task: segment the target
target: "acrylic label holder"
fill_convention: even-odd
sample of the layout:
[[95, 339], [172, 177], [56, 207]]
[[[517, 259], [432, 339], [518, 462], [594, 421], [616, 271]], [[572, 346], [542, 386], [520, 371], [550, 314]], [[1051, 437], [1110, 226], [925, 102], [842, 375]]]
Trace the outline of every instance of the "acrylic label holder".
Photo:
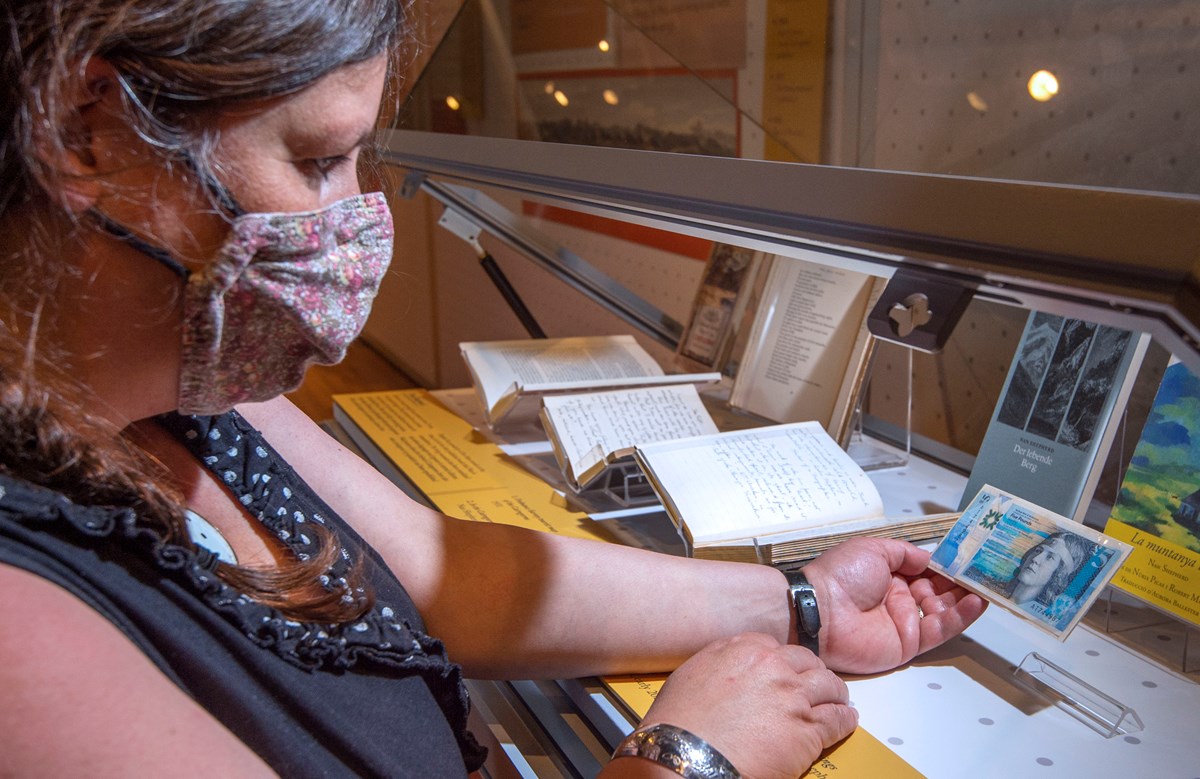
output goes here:
[[1143, 731], [1144, 725], [1135, 711], [1035, 652], [1029, 652], [1014, 672], [1014, 678], [1022, 686], [1066, 712], [1107, 738]]

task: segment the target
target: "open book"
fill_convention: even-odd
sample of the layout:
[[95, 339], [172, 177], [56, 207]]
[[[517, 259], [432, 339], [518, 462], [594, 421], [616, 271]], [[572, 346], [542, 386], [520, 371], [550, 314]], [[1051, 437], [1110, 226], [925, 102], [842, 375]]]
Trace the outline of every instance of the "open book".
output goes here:
[[693, 384], [674, 385], [544, 397], [541, 419], [559, 465], [569, 486], [577, 492], [587, 488], [612, 466], [632, 461], [635, 446], [680, 438], [717, 433], [718, 429]]
[[886, 279], [796, 258], [774, 257], [730, 399], [730, 405], [780, 423], [816, 420], [841, 444], [847, 443], [854, 406], [861, 391], [874, 341], [866, 326], [867, 317], [886, 284]]
[[667, 375], [654, 359], [629, 335], [601, 336], [461, 343], [460, 348], [489, 425], [496, 427], [514, 408], [522, 398], [561, 393], [697, 382], [702, 383], [718, 381], [721, 375], [717, 372]]
[[879, 492], [869, 477], [816, 421], [810, 421], [699, 436], [638, 446], [634, 455], [694, 557], [746, 560], [777, 564], [811, 558], [838, 541], [854, 535], [890, 536], [909, 539], [935, 537], [953, 525], [956, 513], [903, 521], [887, 519]]

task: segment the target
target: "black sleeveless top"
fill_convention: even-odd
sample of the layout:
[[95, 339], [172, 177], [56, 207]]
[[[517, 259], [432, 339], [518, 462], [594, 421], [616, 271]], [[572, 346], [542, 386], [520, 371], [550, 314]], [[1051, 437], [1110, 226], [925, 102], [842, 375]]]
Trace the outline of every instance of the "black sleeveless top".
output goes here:
[[165, 542], [126, 508], [78, 505], [52, 491], [0, 474], [0, 561], [32, 572], [67, 589], [112, 622], [172, 680], [257, 753], [280, 775], [290, 777], [461, 777], [481, 765], [484, 753], [466, 729], [468, 702], [459, 667], [447, 660], [442, 643], [424, 634], [424, 625], [407, 593], [374, 552], [345, 522], [338, 517], [241, 416], [234, 412], [216, 417], [163, 416], [160, 421], [180, 438], [265, 526], [297, 555], [304, 556], [311, 542], [304, 530], [309, 523], [324, 524], [336, 532], [343, 554], [327, 575], [336, 580], [355, 549], [366, 557], [377, 604], [359, 622], [340, 626], [296, 622], [230, 588], [214, 576], [216, 557], [203, 548], [197, 553]]

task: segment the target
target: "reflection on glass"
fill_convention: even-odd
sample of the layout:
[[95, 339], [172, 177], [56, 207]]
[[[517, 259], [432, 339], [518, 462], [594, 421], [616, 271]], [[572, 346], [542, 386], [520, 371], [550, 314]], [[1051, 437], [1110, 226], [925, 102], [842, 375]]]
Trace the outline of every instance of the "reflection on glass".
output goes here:
[[[699, 4], [688, 0], [505, 0], [429, 0], [440, 19], [453, 19], [408, 98], [403, 127], [444, 132], [981, 177], [1200, 193], [1200, 113], [1193, 98], [1200, 90], [1200, 0], [1140, 0], [1136, 3], [954, 0], [716, 0]], [[444, 95], [460, 99], [463, 110], [446, 110]]]
[[1058, 94], [1060, 84], [1054, 74], [1047, 70], [1037, 70], [1030, 78], [1028, 84], [1028, 90], [1031, 97], [1039, 102], [1046, 102]]

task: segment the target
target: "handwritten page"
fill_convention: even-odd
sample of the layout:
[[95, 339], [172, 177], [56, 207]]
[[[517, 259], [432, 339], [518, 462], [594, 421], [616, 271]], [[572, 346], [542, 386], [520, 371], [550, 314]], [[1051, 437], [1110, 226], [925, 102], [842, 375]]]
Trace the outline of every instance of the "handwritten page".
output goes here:
[[684, 384], [594, 393], [586, 393], [545, 397], [543, 403], [550, 426], [548, 433], [556, 440], [574, 475], [578, 477], [616, 453], [630, 452], [635, 445], [717, 433], [717, 427], [702, 402], [694, 385]]
[[696, 546], [807, 529], [813, 526], [883, 515], [882, 500], [869, 478], [815, 421], [738, 431], [678, 441], [638, 446], [639, 457], [664, 501], [671, 507]]

